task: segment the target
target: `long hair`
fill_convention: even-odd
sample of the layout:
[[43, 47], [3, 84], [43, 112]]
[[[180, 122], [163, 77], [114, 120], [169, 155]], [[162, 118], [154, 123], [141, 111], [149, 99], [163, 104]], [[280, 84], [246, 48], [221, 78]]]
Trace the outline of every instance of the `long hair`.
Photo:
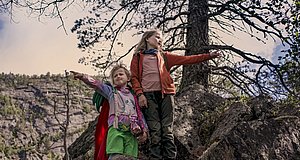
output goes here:
[[[145, 50], [149, 49], [147, 47], [147, 42], [146, 40], [152, 36], [157, 33], [160, 33], [161, 31], [157, 29], [151, 29], [153, 30], [145, 31], [144, 34], [143, 33], [142, 37], [139, 43], [138, 43], [136, 48], [135, 49], [134, 53], [136, 54], [140, 52], [141, 50]], [[162, 51], [161, 48], [160, 51]]]

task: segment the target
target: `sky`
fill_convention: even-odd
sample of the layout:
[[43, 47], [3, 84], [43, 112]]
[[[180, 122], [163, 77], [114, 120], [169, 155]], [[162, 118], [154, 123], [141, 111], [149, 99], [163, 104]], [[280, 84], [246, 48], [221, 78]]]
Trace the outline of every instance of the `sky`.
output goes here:
[[61, 24], [58, 19], [45, 19], [40, 22], [37, 18], [31, 18], [24, 14], [26, 13], [14, 17], [14, 22], [10, 21], [10, 17], [0, 14], [0, 73], [5, 72], [3, 73], [26, 74], [31, 75], [35, 74], [40, 75], [49, 72], [52, 74], [64, 73], [65, 70], [74, 70], [84, 72], [90, 74], [98, 74], [90, 66], [86, 66], [78, 63], [78, 59], [85, 55], [77, 47], [78, 40], [76, 38], [76, 34], [71, 33], [70, 31], [76, 18], [81, 17], [80, 13], [84, 13], [78, 11], [76, 16], [65, 16], [64, 19], [67, 32], [66, 34], [63, 28], [58, 28]]
[[[73, 70], [93, 75], [98, 73], [90, 66], [86, 66], [77, 62], [84, 54], [77, 47], [78, 40], [76, 38], [76, 34], [70, 32], [75, 20], [84, 16], [84, 11], [77, 10], [69, 15], [64, 14], [63, 17], [67, 31], [67, 35], [63, 29], [58, 27], [62, 23], [57, 19], [44, 19], [38, 22], [37, 18], [30, 18], [23, 12], [14, 15], [14, 22], [10, 21], [10, 17], [1, 13], [0, 16], [0, 72], [8, 73], [34, 75], [46, 74], [48, 71], [52, 74], [64, 73], [65, 70]], [[268, 41], [268, 45], [264, 45], [254, 39], [250, 39], [244, 36], [236, 35], [233, 37], [223, 36], [222, 39], [235, 47], [242, 48], [246, 51], [251, 51], [265, 57], [270, 60], [275, 59], [272, 53], [276, 53], [276, 48], [280, 48], [277, 43], [271, 40]], [[125, 64], [129, 65], [130, 59], [127, 57], [124, 61]], [[128, 40], [130, 41], [130, 36]]]

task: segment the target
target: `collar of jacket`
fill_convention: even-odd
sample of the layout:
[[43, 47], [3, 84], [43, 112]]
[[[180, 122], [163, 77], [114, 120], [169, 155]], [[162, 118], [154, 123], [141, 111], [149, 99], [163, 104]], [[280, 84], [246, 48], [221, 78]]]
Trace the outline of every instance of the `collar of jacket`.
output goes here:
[[154, 55], [158, 53], [158, 50], [156, 49], [147, 49], [149, 50], [145, 50], [141, 53], [144, 54], [150, 54]]

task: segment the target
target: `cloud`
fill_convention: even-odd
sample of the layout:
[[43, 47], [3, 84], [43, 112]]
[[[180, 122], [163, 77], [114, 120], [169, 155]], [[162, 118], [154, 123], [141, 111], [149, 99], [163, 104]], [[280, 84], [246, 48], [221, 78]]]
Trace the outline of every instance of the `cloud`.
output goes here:
[[89, 66], [85, 66], [78, 63], [78, 59], [84, 55], [77, 47], [77, 39], [75, 34], [71, 34], [69, 30], [72, 27], [74, 19], [79, 17], [67, 18], [65, 19], [65, 23], [68, 34], [67, 36], [62, 28], [57, 29], [61, 22], [55, 19], [50, 19], [46, 21], [40, 22], [34, 19], [24, 16], [14, 20], [18, 23], [13, 22], [9, 23], [7, 18], [2, 19], [1, 23], [2, 27], [0, 31], [0, 72], [9, 73], [8, 72], [33, 75], [31, 74], [44, 74], [48, 72], [53, 73], [63, 73], [65, 69], [70, 70], [74, 70], [91, 74], [98, 74]]

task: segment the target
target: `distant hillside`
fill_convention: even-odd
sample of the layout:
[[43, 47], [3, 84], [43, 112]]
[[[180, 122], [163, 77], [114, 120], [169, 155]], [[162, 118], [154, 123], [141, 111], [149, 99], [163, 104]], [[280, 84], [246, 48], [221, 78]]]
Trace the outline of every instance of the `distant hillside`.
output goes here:
[[67, 103], [69, 103], [70, 119], [67, 131], [67, 144], [70, 145], [88, 126], [89, 122], [94, 120], [98, 114], [91, 103], [91, 96], [94, 91], [78, 81], [68, 80], [70, 86], [69, 101], [66, 100], [67, 92], [67, 79], [62, 75], [51, 75], [48, 73], [45, 75], [35, 76], [8, 74], [1, 73], [0, 76], [0, 117], [1, 125], [0, 148], [0, 159], [62, 159], [64, 152], [63, 140], [64, 136], [63, 128], [66, 124]]

